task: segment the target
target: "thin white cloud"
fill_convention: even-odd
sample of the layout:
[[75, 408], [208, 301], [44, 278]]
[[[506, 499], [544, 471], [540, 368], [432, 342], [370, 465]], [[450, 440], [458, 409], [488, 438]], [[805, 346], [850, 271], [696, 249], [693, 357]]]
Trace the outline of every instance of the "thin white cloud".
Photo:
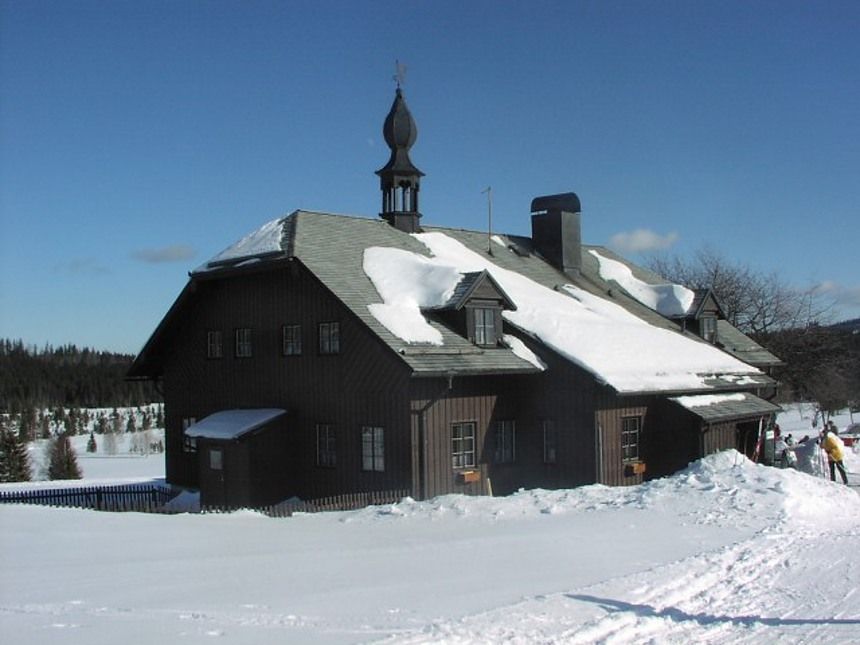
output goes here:
[[109, 268], [101, 264], [94, 258], [75, 258], [54, 265], [54, 271], [61, 273], [66, 273], [72, 275], [82, 275], [89, 276], [109, 274], [111, 272]]
[[834, 281], [823, 281], [814, 287], [815, 292], [824, 295], [832, 297], [837, 304], [849, 307], [860, 307], [860, 286], [848, 287]]
[[614, 235], [610, 238], [609, 246], [614, 249], [622, 253], [644, 253], [665, 250], [674, 245], [679, 240], [679, 236], [675, 231], [662, 236], [648, 229], [637, 229], [630, 232], [621, 232]]
[[189, 246], [185, 245], [172, 245], [160, 248], [141, 249], [133, 252], [132, 257], [143, 262], [155, 264], [185, 261], [193, 258], [196, 254], [196, 250]]

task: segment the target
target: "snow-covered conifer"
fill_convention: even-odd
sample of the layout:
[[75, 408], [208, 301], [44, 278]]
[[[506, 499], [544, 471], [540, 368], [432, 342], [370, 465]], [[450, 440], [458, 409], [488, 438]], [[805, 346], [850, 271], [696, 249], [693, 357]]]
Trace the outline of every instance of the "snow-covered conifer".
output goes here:
[[81, 479], [82, 475], [77, 460], [75, 452], [72, 446], [68, 435], [64, 433], [50, 441], [48, 448], [48, 469], [47, 474], [49, 479], [54, 480]]
[[29, 457], [25, 441], [21, 440], [17, 433], [8, 428], [4, 427], [0, 430], [0, 482], [6, 482], [29, 481], [31, 477]]

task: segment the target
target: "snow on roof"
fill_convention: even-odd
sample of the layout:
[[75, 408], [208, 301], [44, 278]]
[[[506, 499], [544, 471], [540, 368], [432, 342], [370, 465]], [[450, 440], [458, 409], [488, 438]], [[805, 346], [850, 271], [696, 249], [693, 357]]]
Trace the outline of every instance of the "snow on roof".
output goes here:
[[508, 346], [515, 355], [530, 363], [542, 371], [547, 369], [547, 365], [533, 352], [528, 348], [522, 340], [515, 336], [507, 334], [503, 334], [503, 343]]
[[650, 284], [636, 278], [629, 267], [623, 263], [606, 257], [593, 250], [588, 251], [598, 260], [600, 276], [605, 280], [614, 280], [634, 298], [646, 306], [667, 317], [687, 315], [695, 296], [693, 291], [677, 284]]
[[236, 409], [217, 412], [188, 427], [185, 431], [186, 436], [192, 437], [227, 440], [237, 438], [264, 425], [286, 413], [284, 409]]
[[700, 395], [675, 397], [671, 400], [678, 402], [683, 408], [692, 409], [697, 407], [701, 407], [717, 405], [731, 401], [744, 401], [746, 398], [743, 393], [734, 393], [730, 394]]
[[428, 342], [432, 329], [419, 309], [444, 303], [464, 273], [487, 270], [516, 305], [517, 310], [502, 312], [509, 323], [542, 342], [620, 392], [669, 391], [708, 389], [704, 378], [717, 374], [761, 374], [758, 370], [705, 343], [691, 339], [677, 332], [652, 326], [616, 304], [571, 285], [565, 285], [560, 292], [549, 289], [518, 273], [501, 268], [443, 233], [433, 232], [413, 235], [427, 247], [434, 257], [428, 258], [400, 249], [376, 247], [365, 250], [364, 268], [384, 301], [384, 305], [369, 305], [372, 314], [395, 335], [409, 342]]
[[453, 267], [440, 264], [432, 259], [408, 251], [391, 248], [371, 247], [364, 251], [363, 268], [385, 303], [368, 304], [368, 308], [372, 315], [394, 335], [409, 343], [428, 343], [441, 346], [443, 342], [441, 333], [430, 325], [419, 310], [440, 306], [450, 299], [457, 285], [463, 279], [463, 274]]
[[197, 271], [204, 270], [216, 265], [235, 261], [244, 258], [249, 258], [274, 253], [281, 251], [281, 242], [283, 231], [284, 218], [282, 217], [270, 221], [213, 257]]

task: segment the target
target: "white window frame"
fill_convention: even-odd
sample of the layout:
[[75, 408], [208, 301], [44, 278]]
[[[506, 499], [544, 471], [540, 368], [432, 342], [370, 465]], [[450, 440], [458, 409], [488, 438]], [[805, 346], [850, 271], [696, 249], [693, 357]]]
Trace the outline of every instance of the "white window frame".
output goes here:
[[472, 468], [476, 465], [476, 422], [456, 422], [452, 424], [452, 466], [455, 469]]
[[640, 444], [642, 424], [642, 415], [636, 416], [628, 416], [622, 417], [621, 437], [622, 462], [627, 463], [636, 462], [640, 461]]
[[708, 342], [715, 343], [717, 339], [717, 318], [714, 316], [702, 316], [699, 321], [700, 333], [701, 337]]
[[473, 308], [474, 326], [475, 345], [490, 346], [497, 344], [496, 323], [496, 310], [488, 307], [477, 307]]

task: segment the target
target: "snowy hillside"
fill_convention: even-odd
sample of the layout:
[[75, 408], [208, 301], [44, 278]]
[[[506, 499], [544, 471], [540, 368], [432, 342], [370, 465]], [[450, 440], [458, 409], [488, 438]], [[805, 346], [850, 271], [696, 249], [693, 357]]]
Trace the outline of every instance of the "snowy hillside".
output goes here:
[[[524, 491], [506, 498], [447, 496], [424, 502], [411, 501], [356, 511], [272, 519], [250, 512], [221, 515], [144, 515], [0, 505], [0, 632], [5, 642], [21, 644], [209, 643], [214, 636], [227, 643], [536, 643], [854, 643], [860, 630], [860, 497], [856, 489], [802, 473], [759, 466], [732, 451], [709, 457], [675, 476], [628, 488], [593, 486], [561, 491]], [[846, 463], [856, 484], [860, 455], [850, 450]], [[780, 424], [804, 429], [805, 422], [795, 411]]]

